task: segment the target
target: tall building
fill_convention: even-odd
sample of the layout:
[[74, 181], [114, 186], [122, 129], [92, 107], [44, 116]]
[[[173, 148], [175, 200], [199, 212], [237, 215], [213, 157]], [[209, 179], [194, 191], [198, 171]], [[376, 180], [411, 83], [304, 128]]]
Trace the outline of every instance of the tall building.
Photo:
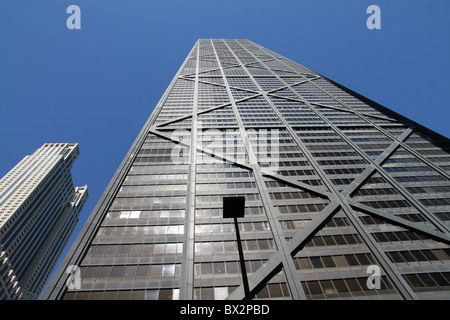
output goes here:
[[[251, 293], [254, 299], [450, 299], [450, 176], [450, 145], [448, 139], [310, 70], [248, 40], [198, 40], [134, 142], [55, 276], [44, 293], [46, 299], [244, 299], [233, 219], [222, 218], [223, 197], [245, 196], [245, 217], [238, 220]], [[81, 268], [71, 276], [65, 271], [72, 265]], [[81, 280], [76, 287], [74, 279]]]
[[0, 180], [0, 299], [4, 300], [21, 299], [37, 299], [55, 266], [77, 223], [80, 212], [88, 196], [87, 187], [74, 187], [70, 170], [79, 153], [78, 144], [62, 144], [46, 143], [31, 155], [27, 156]]

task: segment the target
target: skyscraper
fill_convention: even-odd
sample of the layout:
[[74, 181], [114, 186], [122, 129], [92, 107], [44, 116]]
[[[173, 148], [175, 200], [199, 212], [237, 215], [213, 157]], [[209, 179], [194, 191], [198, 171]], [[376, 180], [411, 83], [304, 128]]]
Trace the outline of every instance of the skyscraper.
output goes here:
[[[233, 220], [222, 218], [223, 197], [245, 196], [245, 217], [238, 220], [251, 293], [255, 299], [437, 299], [450, 297], [450, 243], [449, 230], [450, 208], [449, 157], [450, 147], [448, 139], [290, 60], [247, 40], [204, 40], [196, 43], [136, 139], [43, 296], [48, 299], [244, 299]], [[80, 268], [80, 272], [70, 275], [65, 272], [72, 265]], [[73, 286], [73, 279], [81, 279], [81, 284]]]
[[31, 155], [27, 156], [0, 180], [0, 286], [0, 299], [37, 299], [57, 262], [77, 223], [80, 212], [88, 196], [87, 187], [74, 187], [70, 170], [79, 153], [78, 144], [60, 143], [62, 144], [46, 143]]

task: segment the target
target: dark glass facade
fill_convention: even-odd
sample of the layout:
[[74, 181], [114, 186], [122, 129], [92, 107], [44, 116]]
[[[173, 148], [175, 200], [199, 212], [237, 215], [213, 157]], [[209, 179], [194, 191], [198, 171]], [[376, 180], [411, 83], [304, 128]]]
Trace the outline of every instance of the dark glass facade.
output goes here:
[[[310, 70], [248, 40], [198, 40], [129, 151], [44, 295], [45, 299], [240, 299], [244, 297], [233, 220], [222, 218], [222, 201], [225, 196], [246, 196], [245, 218], [240, 219], [240, 230], [252, 295], [257, 299], [450, 299], [450, 181], [450, 145], [447, 139]], [[67, 290], [65, 269], [69, 264], [81, 267], [81, 288]]]

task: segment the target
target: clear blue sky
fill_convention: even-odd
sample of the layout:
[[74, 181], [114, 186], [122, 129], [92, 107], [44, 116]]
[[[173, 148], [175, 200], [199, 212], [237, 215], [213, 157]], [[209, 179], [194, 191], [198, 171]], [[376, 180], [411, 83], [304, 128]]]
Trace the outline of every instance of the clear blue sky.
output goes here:
[[[47, 142], [79, 142], [81, 154], [72, 170], [76, 185], [88, 185], [90, 197], [82, 213], [81, 222], [89, 215], [140, 130], [188, 53], [198, 38], [247, 38], [295, 61], [447, 137], [450, 131], [450, 0], [408, 0], [383, 1], [373, 0], [245, 1], [147, 0], [0, 0], [0, 176], [4, 175], [25, 156]], [[373, 3], [381, 8], [381, 30], [370, 30], [366, 27], [367, 7]], [[66, 8], [73, 3], [81, 8], [81, 30], [68, 30]]]

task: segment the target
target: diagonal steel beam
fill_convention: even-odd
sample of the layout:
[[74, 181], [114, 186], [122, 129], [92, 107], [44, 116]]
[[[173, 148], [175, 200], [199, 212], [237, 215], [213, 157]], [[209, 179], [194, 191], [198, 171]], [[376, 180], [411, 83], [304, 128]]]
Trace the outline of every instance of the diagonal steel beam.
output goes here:
[[[194, 115], [192, 114], [188, 114], [188, 115], [173, 119], [167, 121], [159, 124], [154, 127], [161, 127], [190, 118]], [[227, 103], [217, 106], [198, 112], [196, 112], [196, 115], [200, 115], [203, 114], [222, 108], [229, 106], [231, 106], [231, 102]], [[255, 98], [261, 95], [260, 93], [259, 93], [252, 96], [246, 97], [239, 100], [236, 102], [243, 102], [247, 100]]]
[[[212, 82], [204, 80], [199, 80], [203, 78], [200, 78], [200, 76], [198, 82], [201, 83], [216, 86], [224, 88], [226, 88], [226, 85]], [[233, 86], [228, 86], [232, 89], [249, 92], [250, 93], [257, 94], [261, 94], [257, 91], [251, 90], [250, 89]], [[179, 78], [181, 79], [190, 81], [195, 82], [195, 78], [180, 76]], [[218, 78], [220, 76], [214, 76]]]
[[[266, 169], [261, 168], [262, 175], [285, 183], [306, 191], [330, 199], [332, 198], [332, 194], [325, 190], [325, 189], [309, 185], [289, 178], [275, 173]], [[230, 163], [250, 171], [254, 171], [253, 170], [252, 166], [243, 162], [235, 161], [237, 160], [225, 155], [216, 153], [212, 150], [205, 149], [198, 146], [197, 145], [196, 150], [203, 153], [215, 158], [215, 159]], [[158, 131], [156, 127], [151, 127], [149, 130], [150, 133], [157, 135], [170, 141], [183, 146], [189, 148], [191, 147], [190, 143], [185, 142], [175, 139], [168, 134], [164, 132]]]
[[[358, 115], [353, 109], [344, 109], [339, 107], [326, 105], [321, 103], [314, 102], [310, 102], [310, 104], [321, 107], [326, 108], [332, 109], [353, 114]], [[387, 121], [395, 123], [401, 123], [397, 120], [388, 118], [376, 115], [373, 115], [362, 112], [359, 113], [364, 116], [373, 118]]]
[[[349, 184], [341, 193], [344, 196], [348, 198], [347, 200], [352, 207], [357, 207], [360, 211], [363, 210], [367, 213], [376, 215], [383, 220], [387, 220], [389, 222], [394, 222], [398, 225], [405, 228], [424, 233], [428, 233], [429, 237], [436, 237], [441, 239], [441, 241], [445, 241], [450, 238], [441, 232], [437, 232], [430, 228], [425, 228], [421, 225], [396, 216], [387, 214], [380, 210], [377, 210], [351, 199], [352, 194], [376, 171], [376, 166], [370, 165]], [[381, 164], [394, 153], [399, 146], [401, 141], [403, 141], [410, 135], [413, 130], [412, 128], [407, 128], [398, 138], [399, 141], [395, 141], [381, 154], [374, 160], [374, 163]]]
[[[418, 158], [428, 166], [432, 168], [436, 171], [441, 175], [450, 181], [450, 174], [425, 157], [415, 150], [409, 146], [404, 142], [401, 142], [401, 146], [413, 155]], [[387, 136], [394, 140], [397, 138], [388, 132], [383, 128], [377, 124], [372, 122], [370, 119], [366, 119], [359, 111], [355, 110], [354, 109], [354, 113], [364, 120], [369, 123], [375, 128]], [[352, 109], [347, 104], [336, 97], [332, 94], [323, 89], [320, 85], [313, 83], [313, 85], [326, 94], [347, 108]], [[413, 127], [417, 126], [408, 119], [403, 124]], [[399, 116], [403, 118], [403, 116]]]
[[[288, 242], [289, 251], [292, 257], [303, 247], [305, 243], [315, 235], [333, 216], [338, 210], [340, 206], [335, 200], [329, 204], [313, 219]], [[249, 279], [250, 292], [254, 294], [276, 274], [280, 270], [282, 262], [281, 259], [281, 255], [277, 252], [252, 275]], [[242, 285], [237, 288], [228, 296], [227, 300], [241, 300], [245, 297], [243, 287]]]
[[[360, 187], [372, 173], [376, 171], [377, 167], [373, 164], [369, 163], [368, 167], [362, 172], [345, 188], [340, 193], [346, 197], [351, 197], [352, 193]], [[401, 141], [405, 140], [410, 135], [413, 130], [412, 128], [407, 128], [398, 138], [398, 140], [394, 140], [373, 162], [375, 164], [380, 165], [384, 163], [396, 150], [399, 146]]]
[[261, 169], [262, 174], [267, 177], [283, 182], [290, 185], [307, 191], [322, 197], [326, 197], [329, 198], [332, 194], [323, 188], [312, 186], [308, 184], [293, 179], [273, 172], [273, 171], [265, 169]]
[[376, 209], [358, 202], [352, 200], [348, 200], [350, 205], [357, 210], [370, 215], [381, 219], [401, 227], [423, 234], [435, 240], [446, 243], [446, 244], [450, 244], [450, 237], [442, 232], [439, 232], [431, 228], [424, 225], [420, 225], [392, 214], [387, 213], [382, 210]]

